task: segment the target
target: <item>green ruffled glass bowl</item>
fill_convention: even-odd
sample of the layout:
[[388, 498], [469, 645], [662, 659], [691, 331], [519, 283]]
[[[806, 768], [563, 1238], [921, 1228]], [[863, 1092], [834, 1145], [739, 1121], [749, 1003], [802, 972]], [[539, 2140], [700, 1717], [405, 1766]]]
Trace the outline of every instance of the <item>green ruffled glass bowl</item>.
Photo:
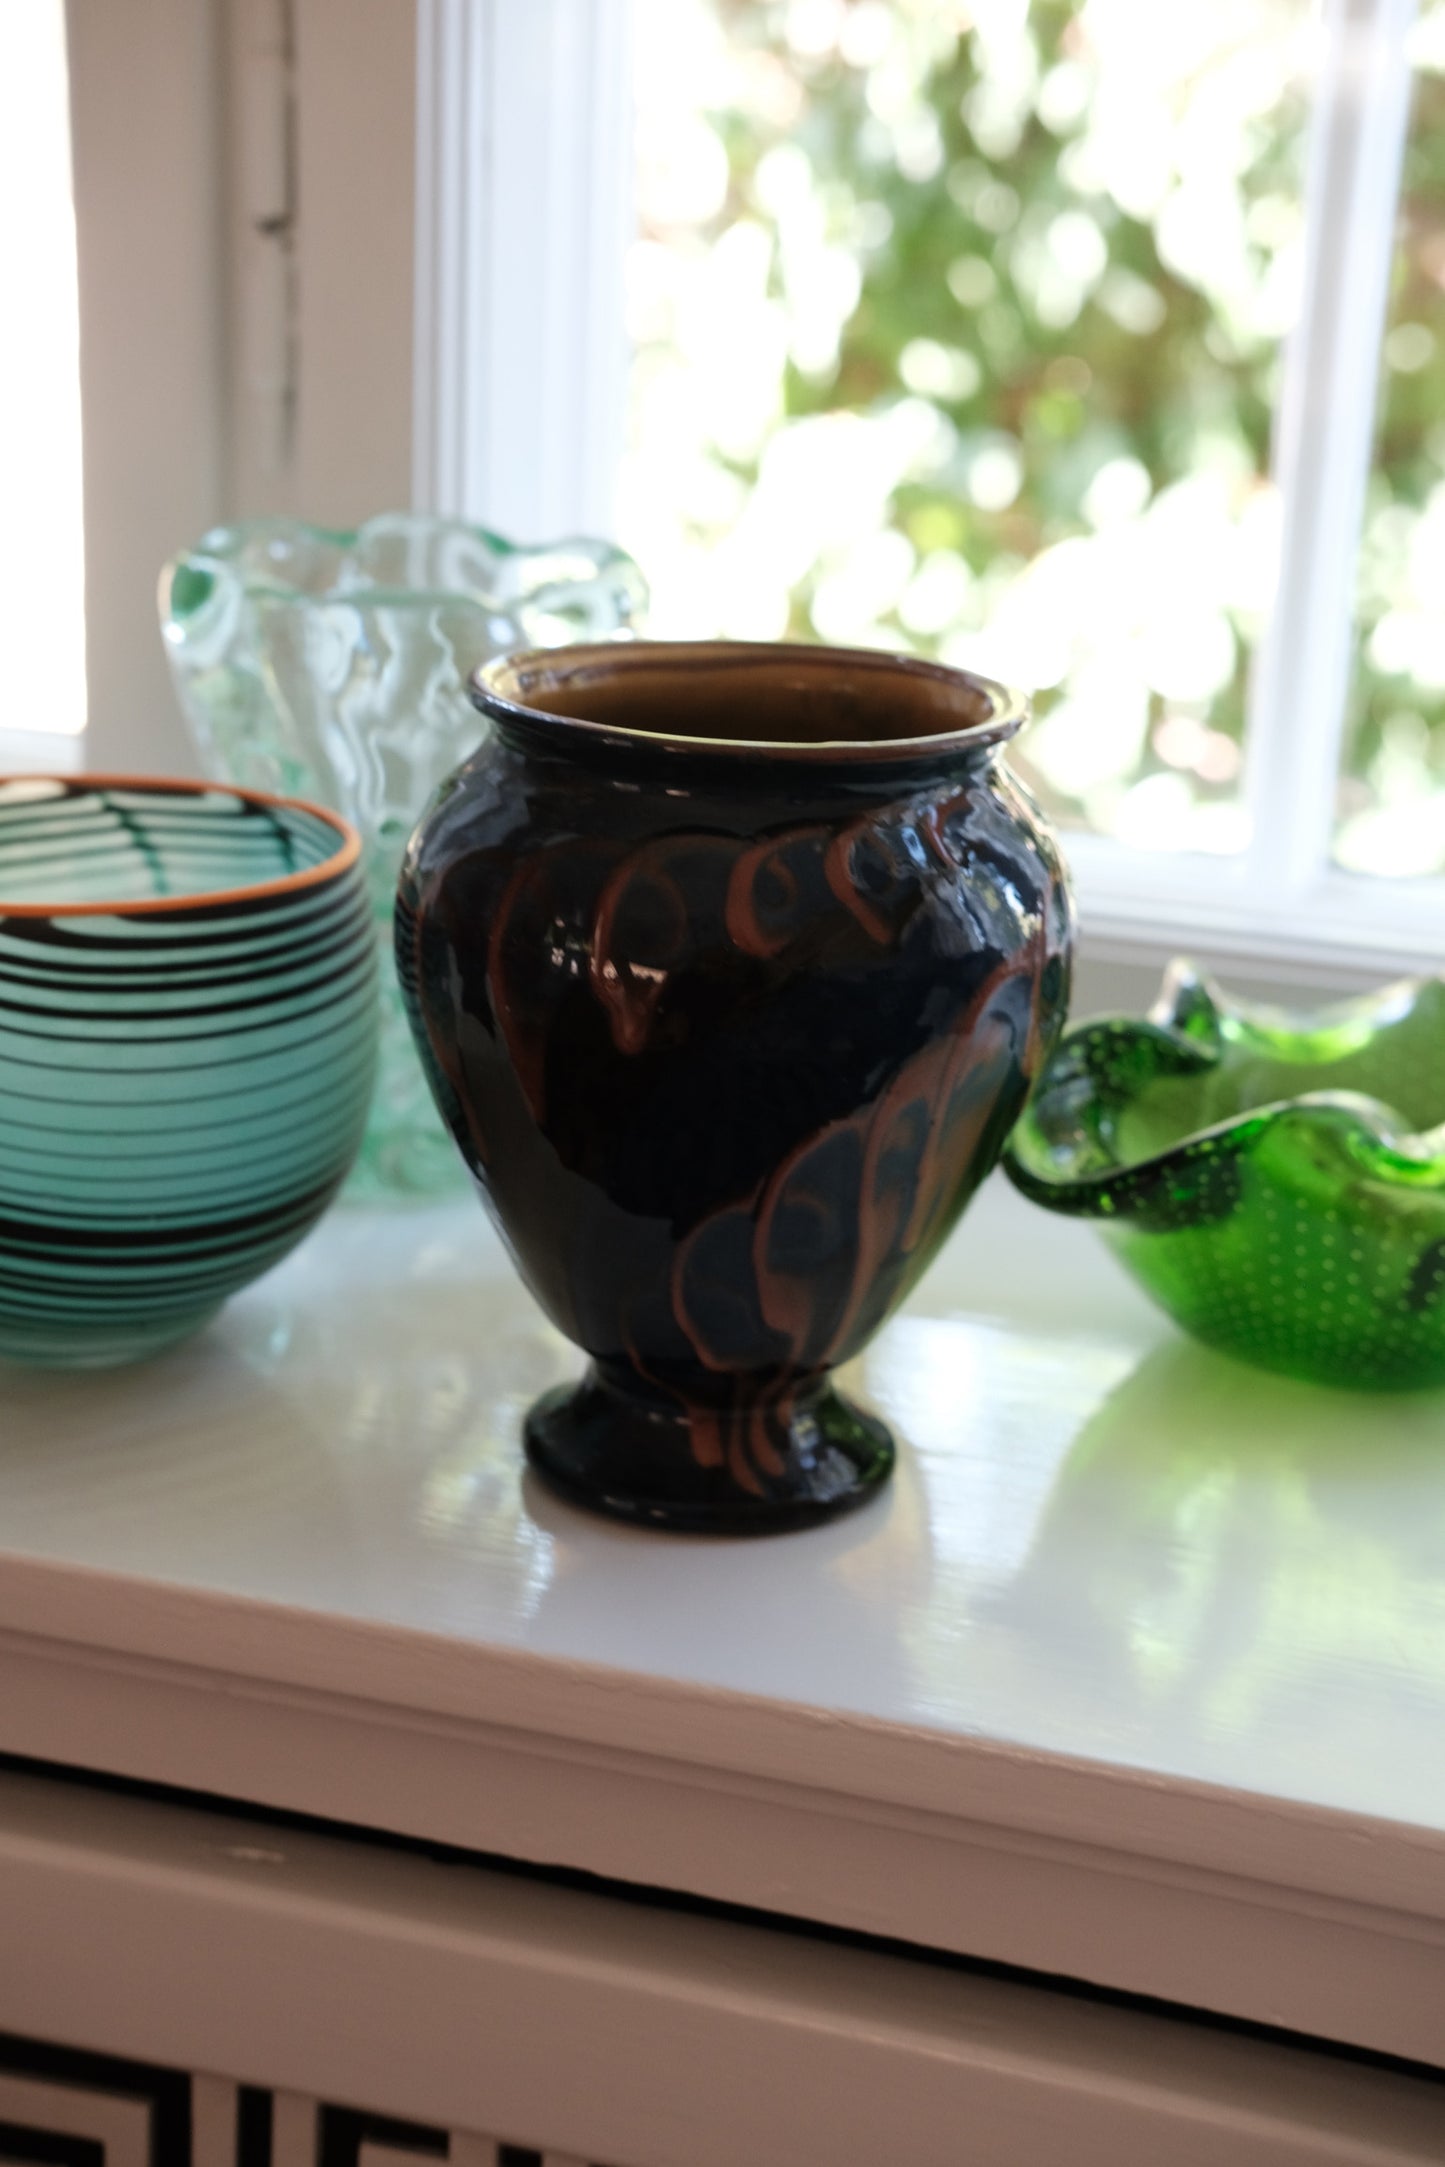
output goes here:
[[346, 1176], [362, 1139], [376, 1063], [376, 959], [356, 833], [332, 812], [297, 801], [184, 782], [83, 777], [0, 780], [0, 1356], [43, 1366], [94, 1367], [143, 1359], [198, 1329], [227, 1298], [280, 1260], [314, 1224]]
[[1324, 1384], [1402, 1390], [1445, 1384], [1445, 979], [1409, 982], [1306, 1016], [1232, 1000], [1187, 963], [1175, 963], [1150, 1016], [1086, 1022], [1066, 1032], [1005, 1152], [1006, 1170], [1023, 1193], [1051, 1210], [1097, 1220], [1108, 1243], [1140, 1284], [1185, 1331], [1248, 1362]]
[[401, 511], [381, 514], [346, 532], [288, 518], [256, 520], [214, 530], [164, 567], [159, 592], [161, 628], [179, 697], [204, 769], [213, 777], [255, 789], [305, 795], [341, 813], [361, 834], [381, 975], [381, 1055], [377, 1089], [351, 1194], [373, 1198], [446, 1192], [466, 1180], [415, 1055], [392, 965], [392, 913], [403, 848], [437, 786], [478, 744], [486, 729], [466, 691], [471, 672], [503, 652], [605, 638], [630, 631], [646, 603], [646, 587], [634, 562], [611, 544], [582, 537], [523, 547], [464, 521]]

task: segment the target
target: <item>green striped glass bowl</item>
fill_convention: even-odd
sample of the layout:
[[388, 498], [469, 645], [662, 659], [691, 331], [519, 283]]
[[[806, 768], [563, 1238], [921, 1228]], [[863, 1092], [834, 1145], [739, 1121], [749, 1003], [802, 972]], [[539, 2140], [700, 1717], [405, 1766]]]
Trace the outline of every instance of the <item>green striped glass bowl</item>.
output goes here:
[[54, 1366], [100, 1366], [144, 1358], [196, 1329], [233, 1293], [277, 1262], [315, 1222], [343, 1181], [361, 1141], [375, 1071], [378, 1005], [376, 957], [356, 835], [339, 816], [298, 800], [185, 781], [31, 777], [0, 782], [0, 1357]]

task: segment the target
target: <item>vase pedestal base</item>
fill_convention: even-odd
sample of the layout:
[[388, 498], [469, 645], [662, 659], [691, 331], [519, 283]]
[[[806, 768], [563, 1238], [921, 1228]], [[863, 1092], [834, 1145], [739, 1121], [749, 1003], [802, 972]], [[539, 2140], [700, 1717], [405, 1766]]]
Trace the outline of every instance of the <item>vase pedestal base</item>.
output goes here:
[[681, 1404], [593, 1367], [578, 1385], [556, 1388], [532, 1406], [523, 1428], [527, 1457], [539, 1475], [572, 1504], [633, 1523], [697, 1534], [765, 1534], [808, 1526], [858, 1507], [876, 1493], [893, 1469], [894, 1444], [883, 1422], [851, 1404], [824, 1379], [784, 1395]]

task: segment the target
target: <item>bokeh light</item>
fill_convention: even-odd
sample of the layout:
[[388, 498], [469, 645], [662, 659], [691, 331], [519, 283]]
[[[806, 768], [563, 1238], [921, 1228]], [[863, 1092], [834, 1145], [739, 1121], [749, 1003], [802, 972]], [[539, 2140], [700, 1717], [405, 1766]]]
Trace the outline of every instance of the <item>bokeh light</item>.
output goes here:
[[1280, 519], [1266, 473], [1280, 346], [1298, 305], [1309, 0], [1224, 0], [1190, 11], [1129, 0], [638, 0], [639, 236], [629, 268], [635, 371], [620, 532], [651, 580], [659, 635], [790, 636], [916, 650], [1033, 688], [1040, 716], [1020, 763], [1058, 816], [1145, 847], [1236, 851], [1246, 839], [1239, 787], [1247, 668], [1274, 593]]

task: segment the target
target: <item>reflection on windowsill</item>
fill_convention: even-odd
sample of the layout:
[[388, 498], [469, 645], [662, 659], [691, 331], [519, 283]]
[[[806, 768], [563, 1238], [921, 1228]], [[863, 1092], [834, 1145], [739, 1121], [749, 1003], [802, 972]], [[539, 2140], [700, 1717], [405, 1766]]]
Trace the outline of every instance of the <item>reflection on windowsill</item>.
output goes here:
[[1132, 1759], [1131, 1734], [1148, 1733], [1151, 1758], [1215, 1762], [1224, 1781], [1242, 1764], [1284, 1796], [1338, 1788], [1340, 1735], [1370, 1747], [1351, 1755], [1355, 1807], [1404, 1817], [1439, 1791], [1438, 1709], [1445, 1686], [1445, 1498], [1438, 1479], [1445, 1436], [1445, 1394], [1352, 1394], [1269, 1375], [1179, 1338], [1159, 1346], [1100, 1401], [1060, 1465], [1016, 1573], [977, 1603], [978, 1637], [996, 1667], [988, 1697], [1054, 1695], [1056, 1717], [1071, 1707], [1076, 1751]]

